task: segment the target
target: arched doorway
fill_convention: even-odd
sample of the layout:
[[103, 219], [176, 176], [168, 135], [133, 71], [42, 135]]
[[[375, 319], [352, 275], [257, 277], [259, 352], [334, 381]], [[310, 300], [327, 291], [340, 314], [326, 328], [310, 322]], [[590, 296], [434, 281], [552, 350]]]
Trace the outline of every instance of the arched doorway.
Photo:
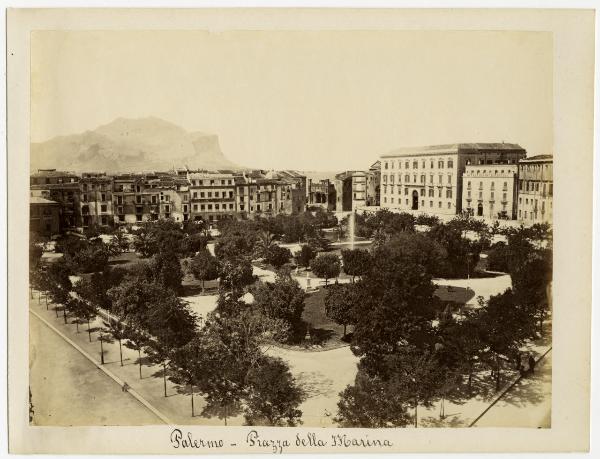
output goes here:
[[412, 194], [412, 210], [418, 210], [418, 207], [419, 195], [417, 190], [414, 190]]
[[483, 216], [483, 207], [482, 203], [479, 203], [477, 209], [477, 215], [479, 216]]

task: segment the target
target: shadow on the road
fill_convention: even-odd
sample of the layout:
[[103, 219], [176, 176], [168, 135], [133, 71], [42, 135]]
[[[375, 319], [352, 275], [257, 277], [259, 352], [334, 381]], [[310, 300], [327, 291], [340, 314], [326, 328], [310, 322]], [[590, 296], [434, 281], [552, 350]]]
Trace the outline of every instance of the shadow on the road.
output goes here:
[[438, 418], [440, 417], [432, 416], [426, 417], [419, 419], [419, 427], [432, 427], [436, 428], [453, 427], [465, 427], [466, 425], [465, 421], [456, 416], [461, 413], [457, 413], [454, 415], [448, 415], [443, 419]]
[[297, 383], [304, 392], [307, 397], [326, 396], [335, 396], [336, 394], [332, 388], [334, 382], [330, 379], [324, 379], [322, 374], [318, 372], [300, 372], [296, 378]]

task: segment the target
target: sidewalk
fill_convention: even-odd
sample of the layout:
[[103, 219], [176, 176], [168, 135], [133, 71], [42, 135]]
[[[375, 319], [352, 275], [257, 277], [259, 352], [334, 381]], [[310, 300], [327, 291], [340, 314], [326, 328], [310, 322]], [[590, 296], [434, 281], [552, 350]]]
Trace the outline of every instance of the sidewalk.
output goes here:
[[[206, 405], [204, 399], [198, 394], [194, 395], [195, 416], [191, 417], [191, 398], [189, 394], [189, 386], [181, 387], [171, 383], [167, 378], [167, 397], [164, 397], [164, 390], [162, 372], [162, 365], [148, 365], [143, 361], [142, 372], [143, 379], [139, 379], [138, 352], [122, 345], [123, 357], [123, 367], [120, 363], [119, 345], [117, 340], [112, 343], [103, 342], [105, 364], [101, 366], [108, 370], [120, 380], [125, 382], [153, 407], [174, 423], [181, 425], [224, 425], [224, 421], [217, 418], [205, 418], [198, 415]], [[34, 298], [30, 300], [30, 307], [33, 311], [72, 341], [100, 365], [100, 343], [98, 339], [98, 333], [93, 330], [104, 325], [99, 318], [90, 323], [92, 331], [92, 342], [89, 342], [87, 324], [79, 325], [80, 332], [76, 333], [76, 325], [71, 322], [72, 318], [68, 317], [68, 325], [64, 323], [61, 309], [57, 319], [53, 304], [49, 304], [49, 310], [46, 310], [45, 300], [38, 301], [38, 294], [34, 290]], [[227, 425], [243, 425], [243, 416], [236, 417], [227, 419]], [[163, 424], [160, 419], [156, 418], [155, 424]]]

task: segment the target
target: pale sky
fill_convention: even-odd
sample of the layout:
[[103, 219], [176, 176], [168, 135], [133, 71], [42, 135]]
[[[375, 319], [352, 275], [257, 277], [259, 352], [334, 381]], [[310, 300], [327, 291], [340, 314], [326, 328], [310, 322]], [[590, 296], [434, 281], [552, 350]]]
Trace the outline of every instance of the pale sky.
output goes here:
[[325, 31], [206, 32], [198, 31], [48, 31], [32, 33], [31, 140], [35, 142], [96, 128], [119, 117], [159, 117], [189, 130], [218, 134], [223, 153], [234, 162], [265, 168], [312, 170], [366, 169], [382, 154], [399, 147], [462, 142], [517, 142], [531, 154], [553, 154], [552, 34], [540, 32]]

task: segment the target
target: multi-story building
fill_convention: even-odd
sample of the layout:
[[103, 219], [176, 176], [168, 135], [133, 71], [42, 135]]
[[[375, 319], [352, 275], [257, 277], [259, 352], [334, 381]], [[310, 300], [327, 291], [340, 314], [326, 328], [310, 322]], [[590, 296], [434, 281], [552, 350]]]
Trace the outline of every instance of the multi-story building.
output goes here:
[[336, 179], [341, 182], [341, 211], [354, 211], [358, 208], [367, 205], [367, 179], [368, 173], [361, 171], [346, 171], [336, 175]]
[[376, 161], [369, 169], [367, 177], [367, 206], [380, 206], [380, 193], [381, 171], [381, 161]]
[[463, 174], [467, 165], [515, 164], [526, 155], [526, 151], [517, 144], [497, 143], [462, 144], [440, 145], [399, 149], [381, 156], [381, 188], [381, 206], [403, 210], [419, 210], [434, 214], [454, 215], [462, 212]]
[[[284, 203], [284, 211], [290, 213], [303, 213], [306, 209], [307, 201], [307, 197], [309, 193], [310, 181], [306, 176], [296, 171], [291, 170], [277, 171], [275, 176], [282, 182], [282, 186], [287, 188], [287, 185], [291, 185], [290, 191], [291, 193], [291, 201], [288, 207], [287, 203]], [[281, 212], [281, 204], [279, 209]]]
[[79, 198], [81, 221], [78, 225], [84, 228], [94, 225], [105, 227], [114, 225], [114, 218], [112, 196], [112, 178], [103, 173], [83, 173], [79, 183]]
[[225, 218], [233, 218], [236, 213], [236, 200], [235, 196], [236, 186], [236, 177], [233, 172], [217, 172], [199, 171], [197, 172], [188, 172], [187, 177], [189, 184], [189, 188], [191, 211], [191, 218], [195, 221], [203, 221], [212, 223]]
[[29, 230], [44, 236], [49, 237], [60, 232], [61, 231], [60, 220], [61, 205], [57, 202], [35, 194], [30, 195], [30, 221]]
[[552, 155], [539, 155], [519, 161], [518, 210], [517, 220], [527, 224], [542, 223], [552, 223], [553, 215], [553, 159]]
[[333, 211], [336, 210], [336, 192], [334, 183], [328, 179], [323, 179], [316, 183], [311, 180], [309, 185], [308, 202], [307, 204], [311, 207], [320, 207], [324, 209]]
[[73, 173], [60, 171], [56, 171], [56, 169], [41, 169], [30, 176], [30, 189], [35, 192], [39, 196], [43, 194], [45, 198], [59, 203], [60, 209], [59, 224], [61, 231], [70, 229], [74, 229], [81, 224], [81, 219], [79, 199], [79, 177]]
[[514, 164], [483, 164], [479, 165], [466, 165], [462, 178], [462, 208], [467, 214], [481, 216], [486, 218], [515, 219], [517, 210], [517, 182], [518, 166]]

